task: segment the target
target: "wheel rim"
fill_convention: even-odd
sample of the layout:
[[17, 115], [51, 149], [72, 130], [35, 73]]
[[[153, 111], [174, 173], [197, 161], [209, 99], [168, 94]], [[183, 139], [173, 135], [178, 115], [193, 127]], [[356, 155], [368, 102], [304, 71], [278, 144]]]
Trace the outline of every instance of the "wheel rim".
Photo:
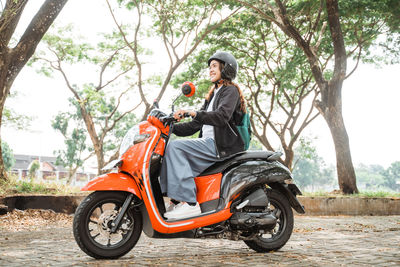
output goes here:
[[113, 199], [114, 200], [109, 199], [98, 203], [89, 211], [86, 220], [86, 231], [90, 240], [94, 245], [103, 249], [115, 249], [125, 244], [129, 240], [133, 233], [134, 225], [134, 221], [133, 217], [129, 211], [125, 214], [121, 221], [120, 226], [115, 233], [111, 233], [111, 225], [117, 216], [122, 205], [120, 201]]
[[275, 227], [267, 233], [261, 234], [258, 238], [260, 241], [265, 242], [271, 242], [276, 240], [280, 238], [283, 233], [284, 233], [287, 226], [287, 216], [285, 212], [285, 210], [282, 204], [274, 199], [270, 198], [270, 211], [276, 214], [276, 212], [280, 212], [280, 214], [277, 220]]

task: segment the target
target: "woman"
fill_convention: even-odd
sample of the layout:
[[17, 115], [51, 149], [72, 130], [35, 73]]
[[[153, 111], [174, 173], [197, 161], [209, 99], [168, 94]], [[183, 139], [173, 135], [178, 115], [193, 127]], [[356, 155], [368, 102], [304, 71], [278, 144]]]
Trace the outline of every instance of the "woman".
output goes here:
[[174, 117], [179, 121], [186, 112], [194, 119], [190, 122], [175, 124], [172, 132], [178, 136], [190, 136], [200, 130], [199, 139], [173, 140], [168, 143], [161, 171], [160, 180], [162, 192], [172, 199], [181, 203], [163, 215], [169, 219], [179, 219], [199, 215], [201, 211], [196, 199], [196, 187], [194, 178], [217, 161], [237, 153], [244, 151], [244, 143], [235, 125], [239, 122], [242, 114], [245, 110], [244, 98], [238, 86], [231, 82], [237, 75], [238, 65], [236, 59], [228, 52], [216, 52], [208, 61], [210, 80], [214, 85], [206, 97], [205, 103], [199, 111], [187, 110], [180, 110], [174, 113]]

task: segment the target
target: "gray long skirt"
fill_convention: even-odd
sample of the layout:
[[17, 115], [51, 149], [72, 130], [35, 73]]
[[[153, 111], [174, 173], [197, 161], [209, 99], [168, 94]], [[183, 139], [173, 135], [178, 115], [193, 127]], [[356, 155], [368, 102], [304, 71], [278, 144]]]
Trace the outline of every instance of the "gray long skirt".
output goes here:
[[194, 178], [218, 160], [214, 139], [208, 138], [200, 138], [198, 139], [182, 139], [169, 141], [166, 150], [160, 174], [160, 179], [161, 189], [163, 193], [167, 193], [167, 196], [178, 201], [191, 202], [197, 202], [196, 197], [196, 187]]

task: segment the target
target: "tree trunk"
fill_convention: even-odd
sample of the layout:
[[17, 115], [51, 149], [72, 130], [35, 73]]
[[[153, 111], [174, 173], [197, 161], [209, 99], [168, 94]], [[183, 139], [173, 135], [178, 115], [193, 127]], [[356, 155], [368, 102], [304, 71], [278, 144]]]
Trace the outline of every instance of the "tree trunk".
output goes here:
[[340, 189], [344, 194], [349, 194], [358, 193], [358, 189], [356, 183], [356, 178], [355, 171], [353, 166], [349, 142], [349, 138], [347, 133], [342, 114], [342, 104], [341, 97], [342, 81], [335, 83], [331, 81], [325, 84], [326, 90], [329, 94], [326, 98], [322, 97], [322, 102], [316, 100], [316, 105], [318, 109], [323, 116], [330, 130], [334, 144], [336, 154], [336, 158], [338, 181]]
[[[4, 160], [3, 160], [1, 144], [0, 145], [0, 181], [8, 181], [8, 177], [4, 164]], [[5, 98], [3, 101], [2, 97], [3, 98], [7, 97], [4, 95], [2, 95], [0, 101], [0, 144], [2, 139], [1, 136], [1, 121], [3, 110], [3, 106], [5, 102]], [[1, 81], [0, 83], [1, 85]]]
[[73, 180], [73, 178], [76, 172], [76, 169], [70, 169], [68, 172], [68, 178], [66, 184], [67, 185], [71, 185]]
[[293, 168], [293, 162], [294, 156], [294, 152], [292, 148], [287, 148], [285, 149], [284, 150], [285, 156], [284, 165], [288, 167], [291, 171]]
[[[4, 163], [2, 155], [2, 151], [1, 146], [0, 144], [0, 181], [8, 181], [8, 177], [7, 173], [5, 169]], [[0, 139], [1, 141], [1, 137]]]
[[[27, 1], [14, 1], [8, 0], [1, 14], [0, 21], [0, 102], [0, 115], [2, 115], [5, 102], [11, 87], [15, 79], [21, 70], [33, 54], [38, 44], [50, 26], [56, 18], [68, 0], [46, 0], [31, 21], [18, 43], [14, 48], [9, 48], [8, 45], [11, 39]], [[0, 180], [8, 180], [4, 166], [0, 147]], [[0, 129], [1, 131], [1, 122]]]
[[100, 175], [104, 173], [104, 171], [102, 171], [102, 167], [103, 168], [105, 164], [104, 157], [103, 149], [101, 149], [97, 151], [96, 152], [98, 167], [98, 175]]
[[350, 148], [349, 144], [349, 140], [346, 129], [344, 123], [341, 111], [334, 110], [330, 110], [328, 115], [326, 113], [327, 118], [326, 121], [330, 129], [334, 143], [336, 155], [336, 162], [339, 186], [341, 191], [345, 194], [351, 194], [358, 193], [358, 189], [356, 183], [356, 178], [351, 156]]

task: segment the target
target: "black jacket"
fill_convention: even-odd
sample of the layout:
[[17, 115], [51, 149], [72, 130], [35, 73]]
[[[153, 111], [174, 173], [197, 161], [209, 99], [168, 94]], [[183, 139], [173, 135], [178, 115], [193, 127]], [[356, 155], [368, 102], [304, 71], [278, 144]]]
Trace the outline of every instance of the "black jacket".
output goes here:
[[[213, 104], [213, 111], [206, 112], [210, 102], [206, 100], [204, 104], [193, 120], [189, 122], [174, 124], [173, 133], [179, 136], [190, 136], [202, 129], [203, 124], [211, 125], [214, 126], [214, 132], [217, 151], [217, 156], [220, 158], [224, 158], [240, 152], [244, 150], [244, 143], [235, 125], [239, 123], [241, 115], [240, 108], [240, 98], [238, 90], [235, 86], [231, 85], [227, 86], [224, 86], [218, 90], [216, 96], [212, 95], [210, 101], [214, 97], [216, 98]], [[199, 137], [203, 136], [201, 131]]]

